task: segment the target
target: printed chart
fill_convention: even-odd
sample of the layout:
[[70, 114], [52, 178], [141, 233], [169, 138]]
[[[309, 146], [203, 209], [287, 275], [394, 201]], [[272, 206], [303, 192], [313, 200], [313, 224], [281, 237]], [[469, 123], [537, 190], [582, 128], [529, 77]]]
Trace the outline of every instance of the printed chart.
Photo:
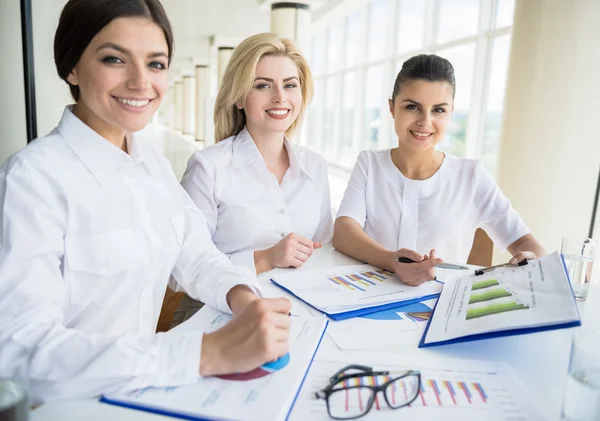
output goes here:
[[515, 291], [512, 286], [501, 280], [500, 277], [478, 281], [472, 284], [467, 310], [465, 314], [466, 320], [469, 320], [506, 312], [529, 309], [529, 305], [524, 303], [523, 301]]
[[353, 291], [366, 291], [366, 289], [392, 278], [395, 276], [392, 272], [382, 269], [379, 270], [367, 271], [347, 274], [331, 276], [327, 279], [337, 285], [343, 286]]
[[[421, 385], [415, 400], [411, 404], [395, 409], [389, 407], [382, 392], [378, 394], [369, 413], [364, 419], [386, 421], [409, 420], [432, 421], [498, 421], [519, 420], [540, 421], [545, 419], [536, 409], [530, 406], [528, 393], [509, 367], [503, 363], [493, 363], [474, 361], [467, 362], [436, 357], [411, 357], [406, 366], [391, 364], [381, 364], [381, 360], [398, 361], [398, 357], [391, 356], [378, 358], [379, 364], [370, 364], [368, 360], [358, 360], [353, 363], [371, 366], [376, 370], [390, 370], [390, 376], [366, 377], [351, 380], [346, 386], [371, 385], [380, 385], [408, 370], [419, 370], [421, 374]], [[292, 411], [290, 421], [310, 420], [319, 421], [330, 420], [324, 399], [315, 399], [315, 393], [327, 385], [330, 376], [346, 364], [346, 362], [321, 359], [317, 356], [300, 393], [299, 399]], [[368, 393], [359, 394], [359, 389], [354, 388], [347, 391], [348, 396], [334, 401], [337, 413], [356, 411], [367, 403]], [[388, 400], [392, 405], [399, 405], [409, 399], [412, 390], [400, 382], [395, 389], [393, 382], [386, 391]]]

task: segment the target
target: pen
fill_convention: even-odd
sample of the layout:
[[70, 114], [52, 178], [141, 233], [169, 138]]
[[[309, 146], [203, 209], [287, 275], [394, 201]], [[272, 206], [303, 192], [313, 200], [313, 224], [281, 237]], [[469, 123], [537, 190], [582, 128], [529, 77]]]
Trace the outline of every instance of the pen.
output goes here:
[[[508, 263], [503, 263], [505, 264], [501, 264], [489, 267], [474, 270], [475, 275], [478, 276], [490, 271], [491, 271], [497, 268], [514, 266]], [[517, 264], [517, 266], [523, 266], [528, 264], [528, 263], [527, 259], [524, 259]]]
[[[461, 265], [446, 263], [442, 263], [435, 266], [435, 267], [439, 268], [455, 270], [469, 270], [469, 268], [465, 266]], [[401, 263], [415, 263], [415, 261], [407, 257], [400, 257], [395, 259]]]

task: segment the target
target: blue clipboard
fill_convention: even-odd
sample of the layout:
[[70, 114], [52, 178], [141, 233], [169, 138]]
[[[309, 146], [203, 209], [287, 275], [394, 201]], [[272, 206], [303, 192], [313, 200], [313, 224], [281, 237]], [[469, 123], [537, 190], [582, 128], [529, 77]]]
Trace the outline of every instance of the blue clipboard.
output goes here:
[[[420, 297], [396, 301], [390, 303], [368, 307], [365, 308], [338, 313], [328, 313], [314, 306], [310, 303], [306, 301], [287, 288], [281, 285], [271, 278], [271, 281], [280, 288], [294, 296], [312, 308], [326, 315], [334, 321], [339, 321], [377, 312], [397, 307], [420, 302], [440, 297], [440, 293], [427, 295]], [[441, 281], [435, 279], [435, 282], [442, 283]]]
[[[435, 311], [437, 307], [438, 301], [432, 310], [432, 314], [427, 324], [418, 346], [420, 348], [424, 348], [451, 344], [465, 342], [494, 338], [519, 335], [567, 328], [581, 326], [581, 321], [578, 307], [576, 305], [577, 315], [577, 319], [571, 322], [542, 326], [517, 328], [513, 329], [476, 334], [463, 336], [458, 338], [442, 341], [429, 343], [425, 343], [425, 339], [427, 335], [430, 325], [435, 316]], [[573, 296], [573, 300], [575, 301], [571, 282], [563, 255], [561, 255], [561, 260], [566, 274], [569, 287]]]
[[[193, 421], [214, 421], [214, 419], [209, 418], [205, 418], [187, 413], [179, 412], [175, 412], [171, 410], [166, 410], [156, 407], [152, 407], [144, 405], [138, 405], [127, 402], [120, 401], [116, 399], [110, 399], [102, 396], [99, 401], [105, 403], [126, 408], [138, 410], [167, 416], [175, 418]], [[298, 388], [285, 419], [288, 420], [301, 390], [316, 354], [319, 348], [328, 326], [329, 321], [325, 321], [325, 325], [314, 352]]]

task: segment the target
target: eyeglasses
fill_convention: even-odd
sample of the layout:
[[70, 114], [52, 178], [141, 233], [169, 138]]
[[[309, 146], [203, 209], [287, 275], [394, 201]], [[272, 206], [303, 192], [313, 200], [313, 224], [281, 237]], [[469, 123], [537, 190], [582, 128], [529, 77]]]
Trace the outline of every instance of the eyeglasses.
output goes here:
[[384, 398], [388, 406], [394, 410], [410, 404], [417, 398], [421, 387], [421, 375], [419, 371], [412, 370], [404, 372], [394, 377], [390, 376], [390, 371], [373, 371], [372, 367], [357, 365], [348, 365], [337, 372], [330, 378], [329, 385], [320, 391], [315, 393], [316, 399], [325, 399], [329, 416], [334, 419], [345, 420], [362, 417], [370, 411], [374, 402], [379, 410], [378, 392], [383, 392]]

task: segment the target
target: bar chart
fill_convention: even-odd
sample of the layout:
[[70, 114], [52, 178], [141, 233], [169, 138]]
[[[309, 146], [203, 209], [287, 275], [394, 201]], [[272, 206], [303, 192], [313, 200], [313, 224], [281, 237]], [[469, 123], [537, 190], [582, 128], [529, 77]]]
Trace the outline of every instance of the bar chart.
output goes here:
[[487, 279], [473, 283], [471, 289], [466, 314], [466, 320], [470, 320], [502, 313], [528, 309], [528, 305], [524, 303], [510, 286], [503, 283], [501, 279]]
[[364, 291], [368, 288], [376, 285], [394, 277], [395, 276], [392, 272], [382, 269], [378, 270], [361, 272], [337, 275], [328, 277], [328, 280], [336, 284], [347, 288], [354, 291]]

